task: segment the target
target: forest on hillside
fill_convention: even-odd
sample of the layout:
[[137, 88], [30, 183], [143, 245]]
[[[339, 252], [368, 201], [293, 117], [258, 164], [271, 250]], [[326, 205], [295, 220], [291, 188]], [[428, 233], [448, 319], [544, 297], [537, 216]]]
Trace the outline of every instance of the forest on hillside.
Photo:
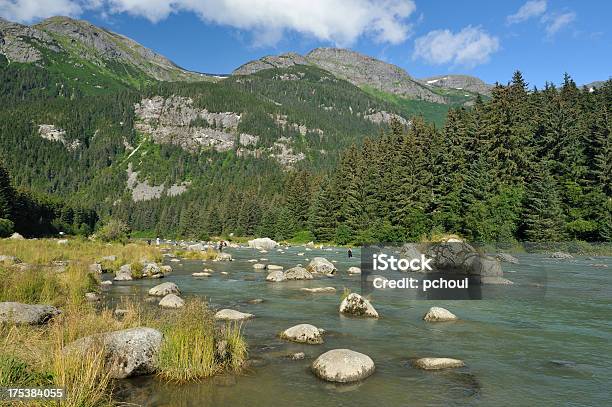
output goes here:
[[474, 241], [562, 241], [567, 240], [610, 241], [612, 237], [612, 82], [593, 92], [578, 88], [568, 75], [561, 86], [547, 85], [543, 90], [529, 88], [518, 71], [507, 86], [496, 86], [490, 101], [478, 100], [474, 108], [458, 108], [450, 111], [445, 125], [441, 130], [417, 117], [409, 129], [395, 124], [390, 132], [349, 148], [341, 156], [339, 166], [332, 172], [294, 171], [277, 180], [283, 186], [277, 194], [262, 193], [261, 186], [251, 185], [231, 190], [221, 199], [202, 206], [187, 197], [159, 202], [160, 215], [144, 221], [141, 217], [153, 214], [146, 204], [131, 207], [129, 217], [132, 222], [145, 228], [159, 227], [158, 233], [168, 232], [194, 237], [231, 233], [289, 239], [296, 236], [340, 243], [417, 240], [426, 235], [439, 232], [456, 233]]
[[[612, 81], [592, 92], [578, 88], [568, 75], [560, 87], [548, 85], [543, 89], [530, 89], [518, 71], [508, 85], [495, 87], [491, 99], [477, 100], [475, 106], [452, 108], [442, 128], [417, 115], [407, 129], [396, 122], [387, 129], [353, 117], [352, 109], [393, 109], [344, 81], [327, 81], [325, 71], [306, 69], [303, 81], [274, 81], [277, 70], [263, 71], [244, 80], [233, 79], [214, 84], [159, 84], [143, 89], [126, 88], [89, 95], [40, 68], [0, 64], [0, 138], [2, 159], [11, 175], [13, 187], [1, 198], [13, 208], [0, 214], [28, 234], [62, 231], [84, 233], [93, 229], [98, 219], [120, 218], [134, 230], [149, 235], [203, 239], [232, 233], [236, 235], [356, 243], [421, 239], [424, 235], [441, 232], [456, 233], [477, 241], [612, 240], [612, 143], [611, 139]], [[246, 112], [239, 130], [262, 135], [259, 142], [265, 147], [281, 136], [297, 140], [295, 148], [306, 153], [306, 160], [287, 172], [276, 161], [263, 157], [238, 157], [235, 151], [190, 153], [175, 146], [149, 143], [133, 130], [133, 105], [144, 95], [190, 95], [198, 105], [221, 111]], [[177, 196], [134, 202], [125, 186], [127, 161], [139, 166], [140, 175], [158, 184], [190, 181], [189, 191]], [[79, 141], [79, 147], [73, 151], [37, 136], [38, 123], [54, 123], [66, 130], [67, 142]], [[280, 128], [270, 121], [270, 114], [287, 114], [296, 121], [325, 131], [327, 138], [303, 136], [290, 127]], [[26, 196], [32, 196], [30, 208], [54, 208], [44, 217], [17, 209]], [[46, 219], [36, 233], [20, 219]], [[141, 143], [140, 158], [130, 160], [127, 146]]]

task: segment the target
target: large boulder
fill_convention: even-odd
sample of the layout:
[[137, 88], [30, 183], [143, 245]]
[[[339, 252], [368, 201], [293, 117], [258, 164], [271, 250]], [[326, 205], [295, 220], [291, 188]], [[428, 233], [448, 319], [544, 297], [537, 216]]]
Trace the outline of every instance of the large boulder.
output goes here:
[[52, 318], [60, 314], [60, 310], [50, 305], [34, 304], [26, 304], [15, 302], [0, 302], [0, 323], [10, 323], [19, 324], [38, 325], [46, 323]]
[[259, 263], [255, 263], [257, 264], [253, 264], [253, 268], [256, 270], [263, 270], [267, 268], [265, 264]]
[[133, 280], [132, 275], [131, 265], [130, 264], [126, 264], [121, 266], [119, 270], [117, 272], [114, 278], [115, 281], [129, 281]]
[[259, 238], [251, 240], [248, 241], [248, 246], [255, 249], [262, 250], [270, 250], [276, 247], [278, 244], [277, 242], [271, 239], [266, 237], [267, 238]]
[[424, 314], [423, 320], [430, 322], [438, 322], [453, 321], [458, 319], [457, 316], [446, 309], [441, 307], [431, 307], [425, 315]]
[[245, 313], [238, 311], [230, 309], [222, 309], [215, 314], [214, 319], [219, 320], [234, 321], [245, 320], [253, 318], [254, 316], [253, 314]]
[[467, 243], [463, 242], [448, 241], [446, 242], [431, 244], [426, 250], [425, 256], [432, 259], [431, 266], [435, 272], [454, 275], [465, 275], [476, 279], [477, 282], [484, 283], [485, 277], [487, 278], [487, 283], [493, 283], [503, 276], [503, 272], [500, 261], [493, 257], [487, 256], [479, 252], [473, 247]]
[[273, 282], [279, 282], [286, 281], [285, 273], [281, 270], [274, 270], [276, 271], [272, 271], [266, 276], [266, 281]]
[[9, 239], [18, 240], [24, 240], [25, 238], [20, 234], [16, 232], [9, 237]]
[[313, 279], [313, 275], [304, 268], [302, 267], [294, 267], [290, 269], [289, 269], [284, 272], [284, 275], [287, 280], [308, 280]]
[[151, 374], [155, 371], [156, 358], [162, 343], [163, 334], [155, 329], [144, 327], [140, 327], [94, 335], [82, 338], [65, 347], [64, 352], [78, 352], [83, 353], [91, 350], [104, 349], [110, 376], [115, 379], [121, 379], [132, 376]]
[[334, 264], [324, 258], [320, 257], [316, 257], [311, 260], [306, 269], [313, 274], [321, 274], [331, 276], [335, 274], [337, 270]]
[[185, 301], [181, 298], [178, 296], [174, 294], [167, 294], [167, 295], [163, 297], [161, 301], [159, 302], [159, 306], [163, 308], [180, 308], [184, 306], [185, 305]]
[[371, 317], [376, 318], [380, 317], [377, 312], [368, 300], [364, 298], [360, 295], [356, 293], [351, 293], [343, 300], [341, 304], [339, 309], [340, 313], [356, 316]]
[[176, 284], [171, 282], [166, 282], [151, 288], [148, 292], [149, 295], [156, 296], [165, 296], [169, 294], [180, 294], [180, 290]]
[[300, 343], [317, 344], [323, 344], [323, 334], [325, 331], [314, 326], [309, 324], [300, 324], [287, 329], [280, 334], [280, 338]]
[[364, 354], [347, 349], [335, 349], [324, 353], [317, 358], [312, 365], [312, 370], [315, 375], [320, 378], [327, 381], [345, 383], [357, 381], [364, 379], [374, 373], [375, 367], [373, 360], [368, 356]]
[[457, 368], [465, 366], [464, 362], [460, 360], [456, 359], [448, 358], [443, 358], [427, 357], [425, 358], [420, 358], [413, 362], [414, 366], [421, 369], [428, 370], [437, 370], [451, 368]]

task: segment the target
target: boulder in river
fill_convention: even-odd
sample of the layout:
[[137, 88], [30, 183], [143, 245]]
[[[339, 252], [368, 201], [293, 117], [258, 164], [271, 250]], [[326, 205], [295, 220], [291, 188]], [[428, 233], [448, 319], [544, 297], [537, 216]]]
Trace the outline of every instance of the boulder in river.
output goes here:
[[225, 320], [234, 321], [245, 320], [249, 319], [254, 318], [254, 314], [245, 313], [238, 311], [230, 309], [223, 309], [219, 311], [214, 316], [216, 320]]
[[169, 294], [180, 294], [180, 290], [176, 284], [171, 282], [165, 282], [149, 289], [148, 294], [152, 296], [165, 296]]
[[142, 273], [143, 277], [153, 277], [153, 276], [162, 274], [160, 267], [155, 263], [153, 262], [143, 262], [143, 266]]
[[285, 273], [281, 270], [275, 270], [277, 271], [272, 271], [267, 275], [266, 280], [266, 281], [273, 282], [279, 282], [286, 281]]
[[150, 374], [155, 371], [156, 358], [162, 343], [163, 334], [155, 329], [144, 327], [138, 327], [123, 330], [93, 335], [76, 340], [64, 348], [64, 352], [86, 352], [93, 349], [104, 349], [110, 376], [115, 379], [122, 379], [127, 377]]
[[359, 267], [351, 266], [353, 267], [349, 267], [348, 272], [350, 274], [361, 274], [361, 269]]
[[310, 324], [300, 324], [287, 329], [280, 334], [280, 338], [299, 343], [316, 344], [323, 344], [323, 334], [325, 331], [314, 326]]
[[428, 357], [424, 358], [420, 358], [413, 362], [414, 366], [421, 369], [428, 370], [439, 370], [443, 369], [464, 367], [465, 363], [459, 359], [445, 358]]
[[15, 302], [0, 302], [0, 323], [9, 323], [29, 325], [38, 325], [46, 323], [52, 318], [60, 314], [62, 312], [53, 306], [40, 304], [26, 304]]
[[272, 265], [268, 265], [267, 268], [269, 270], [283, 270], [284, 267], [279, 265], [275, 265], [271, 264]]
[[336, 292], [336, 288], [332, 287], [317, 287], [315, 288], [301, 288], [300, 290], [305, 292], [314, 293], [334, 293]]
[[315, 375], [320, 378], [327, 381], [345, 383], [357, 381], [364, 379], [374, 373], [375, 367], [373, 360], [368, 356], [364, 354], [347, 349], [334, 349], [320, 355], [312, 364], [312, 370]]
[[313, 275], [304, 268], [297, 266], [299, 267], [294, 267], [285, 271], [284, 275], [287, 280], [308, 280], [313, 279]]
[[517, 258], [509, 254], [505, 253], [498, 253], [496, 256], [497, 259], [502, 262], [513, 264], [519, 264], [519, 262]]
[[107, 280], [103, 281], [99, 284], [104, 286], [111, 285], [113, 284], [111, 280]]
[[569, 260], [574, 258], [571, 254], [559, 251], [560, 252], [555, 252], [550, 255], [550, 256], [552, 259], [563, 260]]
[[121, 266], [119, 270], [117, 272], [114, 278], [115, 281], [129, 281], [133, 280], [132, 275], [131, 265], [130, 264], [126, 264]]
[[356, 293], [351, 293], [343, 300], [341, 304], [339, 309], [340, 313], [356, 316], [370, 317], [377, 318], [380, 316], [369, 301], [360, 295]]
[[185, 301], [181, 298], [178, 296], [174, 294], [167, 294], [167, 295], [163, 297], [159, 304], [162, 308], [180, 308], [184, 306], [185, 305]]
[[225, 253], [221, 252], [220, 254], [219, 252], [214, 260], [215, 261], [233, 261], [232, 255], [229, 253]]
[[458, 319], [457, 316], [446, 309], [441, 307], [431, 307], [425, 315], [424, 314], [423, 320], [430, 322], [438, 322], [453, 321]]
[[193, 275], [191, 276], [196, 277], [208, 277], [212, 275], [211, 273], [207, 272], [195, 272], [191, 274]]
[[306, 268], [310, 273], [315, 274], [321, 274], [329, 276], [333, 276], [337, 270], [334, 264], [322, 257], [314, 257], [310, 262]]
[[277, 242], [271, 239], [266, 237], [267, 238], [259, 238], [251, 240], [248, 241], [248, 246], [255, 249], [262, 250], [270, 250], [276, 247], [278, 244]]
[[261, 263], [257, 263], [253, 265], [253, 268], [256, 270], [262, 270], [266, 269], [266, 265]]
[[172, 272], [173, 270], [171, 266], [169, 265], [162, 265], [161, 267], [160, 265], [160, 270], [163, 274], [167, 274]]

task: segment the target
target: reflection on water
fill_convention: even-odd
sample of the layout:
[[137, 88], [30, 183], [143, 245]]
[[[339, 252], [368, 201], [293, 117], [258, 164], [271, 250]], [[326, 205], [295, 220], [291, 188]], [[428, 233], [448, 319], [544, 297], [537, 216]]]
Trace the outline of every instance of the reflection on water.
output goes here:
[[[359, 291], [361, 277], [347, 275], [348, 266], [359, 266], [359, 250], [350, 263], [343, 249], [330, 251], [308, 250], [305, 256], [296, 256], [304, 247], [264, 254], [270, 263], [291, 267], [308, 262], [307, 258], [322, 256], [337, 262], [339, 274], [334, 278], [276, 283], [265, 283], [266, 272], [257, 272], [247, 260], [261, 258], [261, 254], [251, 249], [230, 250], [236, 261], [229, 263], [206, 263], [215, 271], [210, 278], [195, 279], [190, 274], [205, 267], [201, 261], [170, 263], [175, 271], [165, 279], [174, 282], [182, 289], [184, 297], [199, 296], [207, 298], [214, 307], [232, 308], [255, 314], [256, 318], [245, 323], [245, 333], [250, 347], [251, 365], [243, 375], [217, 377], [201, 383], [178, 386], [165, 384], [152, 377], [141, 377], [119, 382], [118, 396], [122, 401], [147, 406], [268, 406], [283, 403], [292, 406], [374, 406], [496, 405], [604, 405], [609, 403], [609, 384], [612, 380], [612, 359], [608, 343], [612, 335], [612, 316], [610, 268], [592, 267], [592, 263], [612, 265], [612, 258], [580, 259], [562, 262], [548, 259], [541, 255], [518, 255], [521, 265], [505, 264], [506, 277], [515, 282], [513, 289], [533, 289], [533, 275], [545, 268], [545, 296], [538, 286], [532, 295], [480, 301], [428, 301], [412, 299], [402, 290], [375, 290], [372, 295], [373, 304], [382, 317], [378, 320], [348, 318], [337, 313], [343, 288]], [[376, 362], [376, 373], [363, 382], [346, 385], [335, 385], [317, 379], [309, 370], [310, 364], [321, 353], [334, 348], [349, 348], [369, 355]], [[304, 345], [278, 340], [278, 332], [300, 323], [309, 323], [328, 330], [324, 345]], [[466, 368], [437, 372], [422, 371], [411, 367], [411, 359], [427, 356], [445, 356], [465, 360]], [[116, 283], [110, 287], [109, 296], [116, 301], [123, 296], [143, 296], [158, 279]], [[459, 316], [460, 321], [447, 323], [425, 323], [421, 318], [430, 306], [443, 306]], [[300, 291], [300, 287], [321, 287], [336, 286], [336, 294], [311, 294]], [[295, 361], [285, 357], [293, 352], [304, 352], [307, 358]], [[264, 299], [262, 303], [250, 303], [251, 299]]]

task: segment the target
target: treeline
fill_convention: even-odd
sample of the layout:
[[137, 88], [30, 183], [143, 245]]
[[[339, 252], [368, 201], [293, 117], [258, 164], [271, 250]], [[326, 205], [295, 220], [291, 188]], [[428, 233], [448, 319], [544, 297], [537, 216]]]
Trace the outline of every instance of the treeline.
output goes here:
[[93, 210], [67, 205], [59, 199], [36, 194], [26, 190], [17, 190], [13, 187], [7, 170], [0, 163], [0, 237], [6, 237], [15, 232], [27, 237], [40, 237], [56, 235], [60, 232], [73, 235], [88, 235], [92, 233], [98, 220], [97, 214]]
[[[548, 84], [543, 90], [530, 90], [518, 71], [508, 86], [496, 86], [489, 102], [477, 101], [473, 109], [451, 109], [445, 127], [439, 130], [417, 119], [407, 131], [396, 125], [392, 133], [365, 143], [362, 148], [351, 148], [343, 156], [340, 165], [331, 178], [322, 179], [307, 210], [303, 207], [293, 215], [297, 219], [309, 218], [306, 223], [317, 239], [349, 242], [413, 240], [432, 232], [453, 232], [476, 241], [560, 241], [570, 239], [593, 241], [612, 241], [612, 80], [593, 92], [578, 88], [568, 75], [560, 89]], [[287, 201], [287, 208], [296, 207]]]
[[347, 149], [333, 172], [325, 173], [303, 169], [282, 175], [265, 166], [266, 160], [228, 160], [211, 168], [209, 181], [180, 197], [128, 205], [121, 211], [134, 227], [172, 235], [197, 238], [225, 234], [269, 236], [278, 239], [302, 238], [341, 243], [418, 240], [425, 235], [437, 233], [456, 233], [474, 241], [560, 241], [567, 240], [612, 241], [612, 116], [612, 81], [593, 92], [578, 88], [568, 75], [560, 88], [550, 85], [541, 90], [530, 90], [518, 71], [507, 86], [496, 86], [489, 101], [477, 100], [475, 107], [451, 109], [445, 126], [441, 130], [417, 117], [408, 129], [396, 123], [388, 133]]

